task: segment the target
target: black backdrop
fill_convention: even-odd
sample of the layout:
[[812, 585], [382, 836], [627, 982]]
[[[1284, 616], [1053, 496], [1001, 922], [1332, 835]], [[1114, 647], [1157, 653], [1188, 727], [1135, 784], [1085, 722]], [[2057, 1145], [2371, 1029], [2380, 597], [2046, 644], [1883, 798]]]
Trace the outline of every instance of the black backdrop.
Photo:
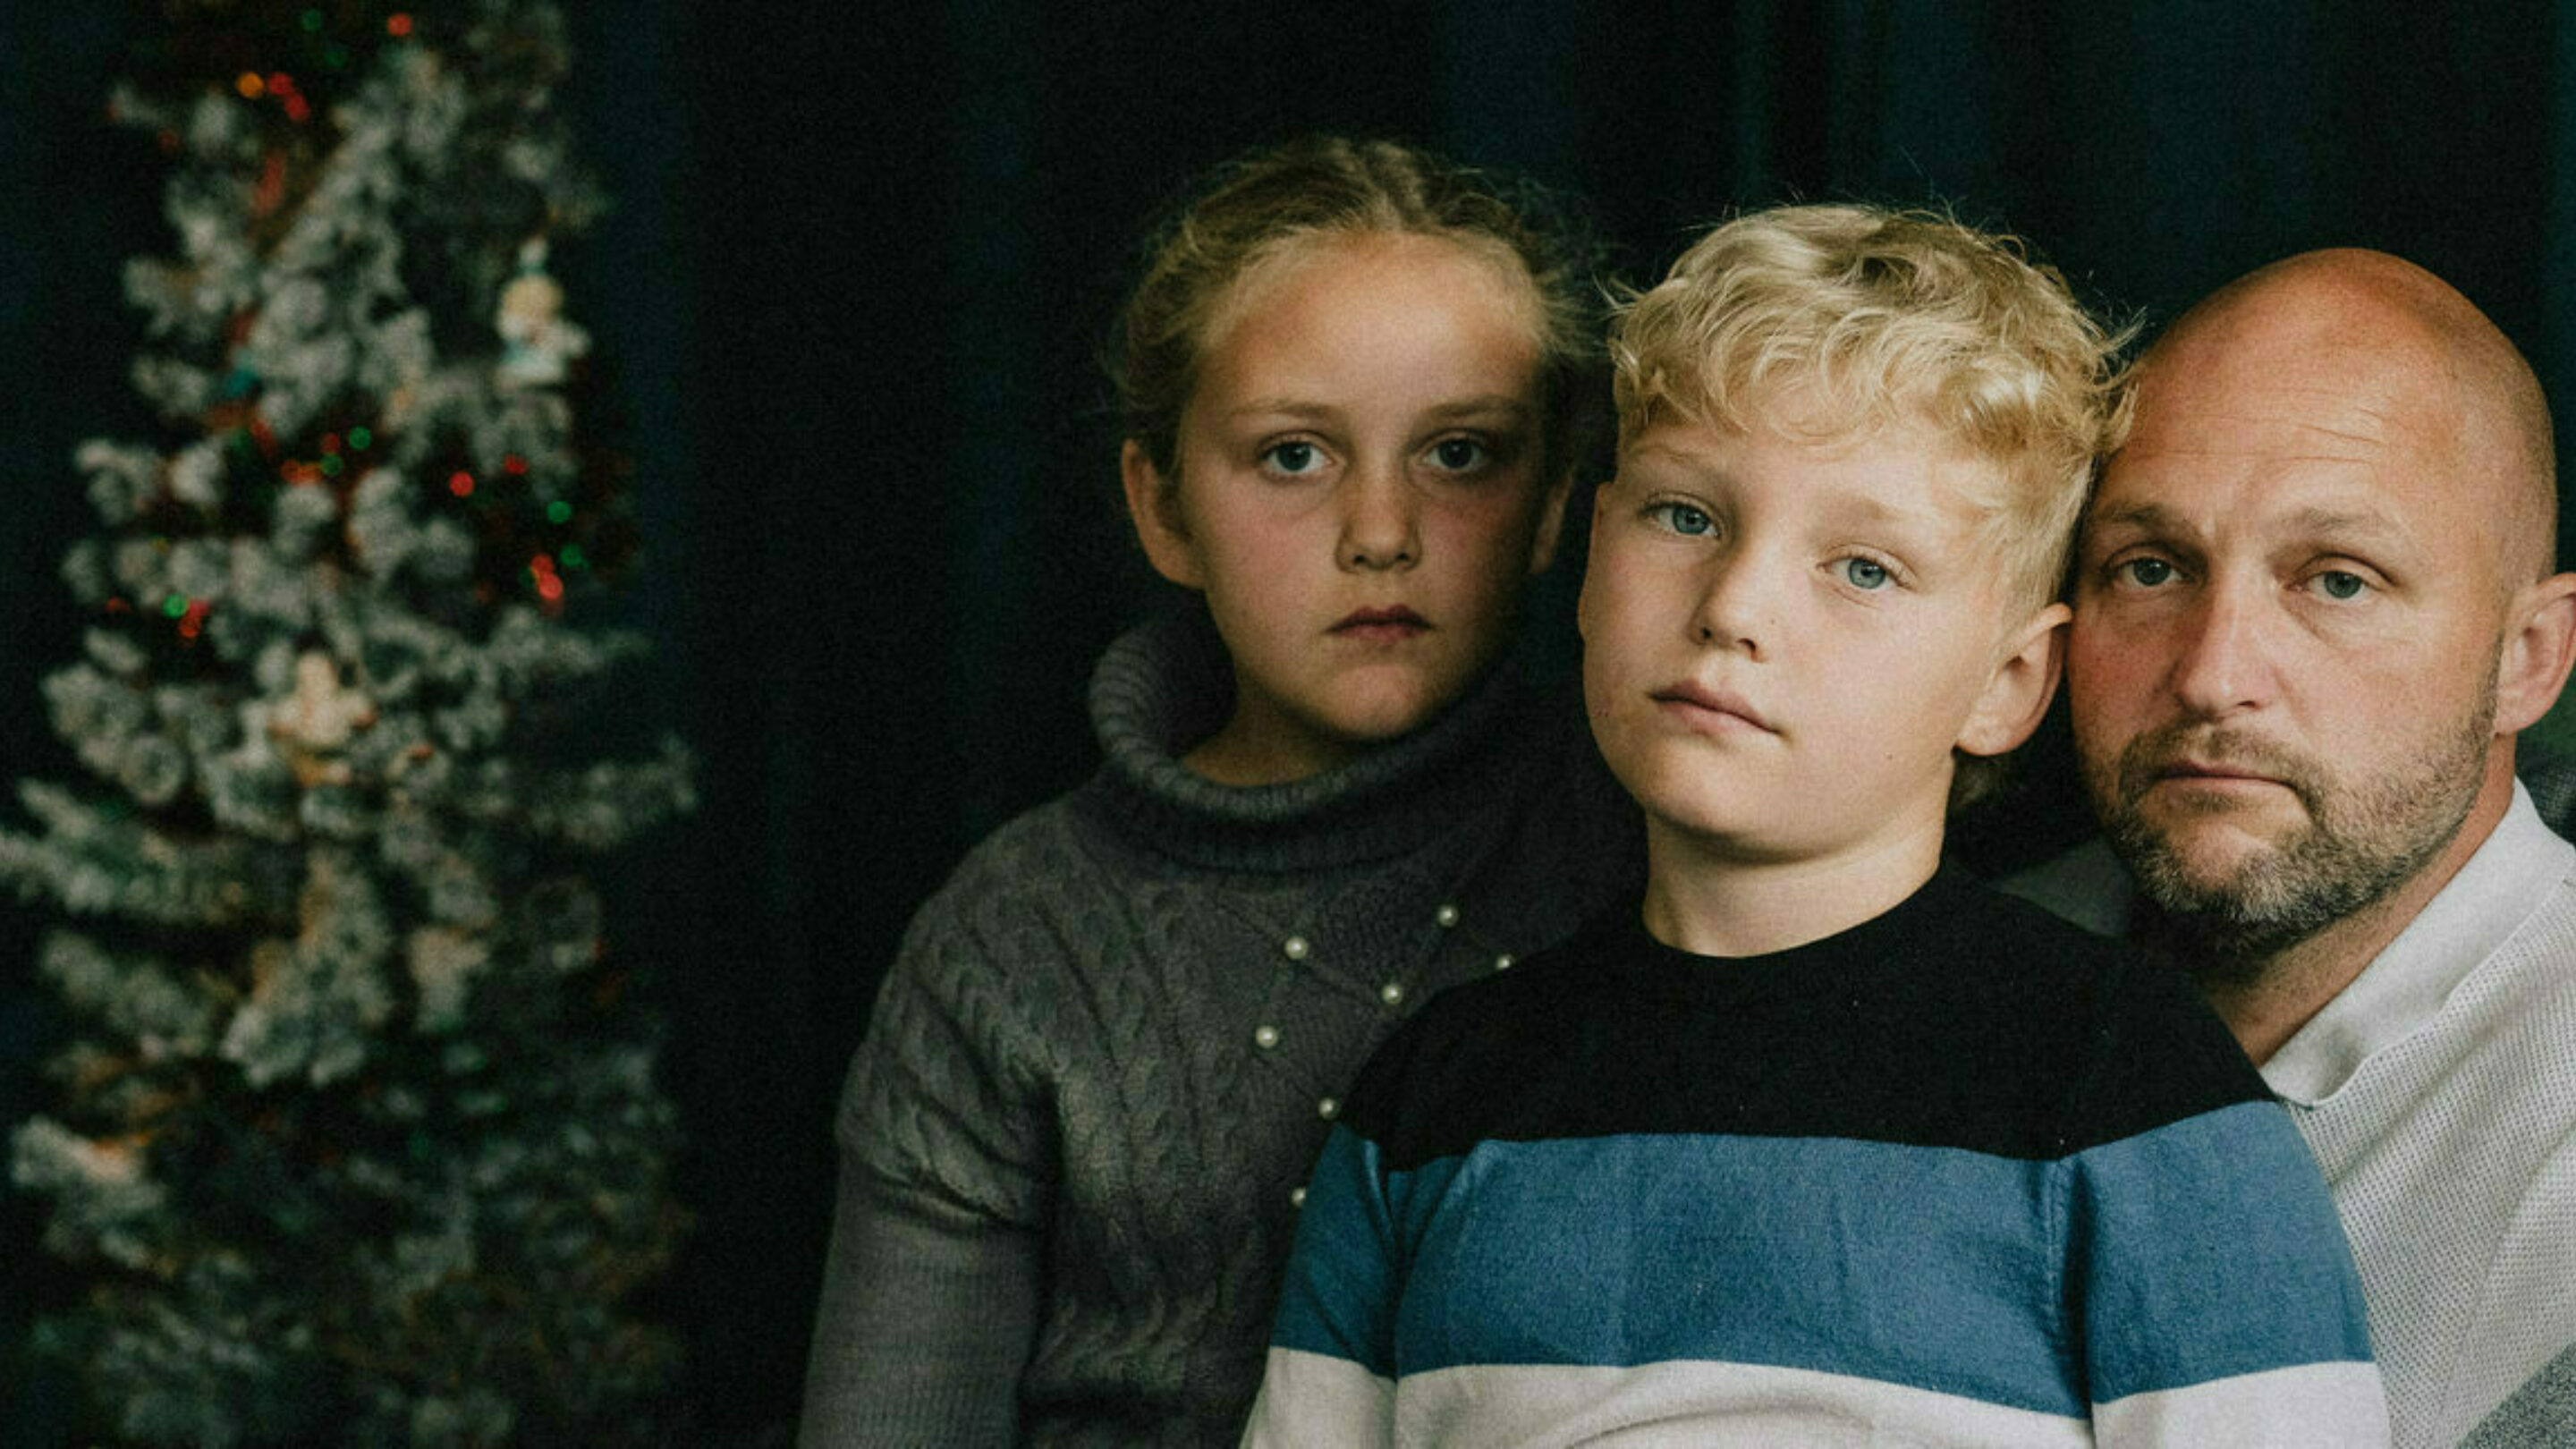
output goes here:
[[[830, 1196], [829, 1103], [875, 982], [912, 908], [983, 830], [1076, 781], [1092, 761], [1080, 700], [1089, 661], [1125, 620], [1162, 604], [1114, 506], [1114, 444], [1095, 356], [1145, 223], [1196, 170], [1245, 146], [1312, 129], [1397, 133], [1590, 195], [1632, 276], [1651, 276], [1699, 223], [1780, 198], [1934, 201], [2026, 234], [2096, 301], [2158, 321], [2231, 275], [2304, 246], [2363, 243], [2401, 252], [2454, 281], [2528, 351], [2564, 409], [2576, 366], [2576, 4], [2185, 0], [2004, 5], [1845, 0], [1683, 3], [931, 4], [605, 0], [573, 8], [579, 65], [568, 98], [618, 209], [556, 266], [626, 402], [651, 566], [633, 607], [662, 650], [626, 707], [681, 731], [702, 757], [703, 809], [619, 867], [616, 929], [673, 1024], [665, 1071], [693, 1137], [681, 1176], [700, 1223], [670, 1301], [692, 1337], [692, 1391], [709, 1438], [774, 1442], [792, 1413]], [[121, 45], [150, 23], [109, 6], [0, 5], [0, 572], [0, 728], [10, 775], [73, 772], [45, 732], [36, 680], [76, 651], [78, 623], [54, 578], [61, 549], [89, 525], [68, 451], [87, 434], [144, 431], [123, 379], [138, 329], [119, 298], [118, 258], [167, 246], [154, 184], [100, 118]], [[54, 1028], [26, 968], [35, 920], [0, 915], [0, 1124], [40, 1100], [27, 1065]], [[27, 1205], [0, 1197], [0, 1265], [27, 1259]], [[1567, 577], [1542, 598], [1540, 626], [1560, 646]], [[0, 1281], [0, 1369], [18, 1326]]]

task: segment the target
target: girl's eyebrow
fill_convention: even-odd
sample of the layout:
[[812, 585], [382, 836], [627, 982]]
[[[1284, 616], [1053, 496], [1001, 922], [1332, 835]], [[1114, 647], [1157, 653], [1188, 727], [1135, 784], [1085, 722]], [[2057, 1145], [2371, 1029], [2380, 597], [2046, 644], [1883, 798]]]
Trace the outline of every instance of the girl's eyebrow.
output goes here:
[[1252, 399], [1229, 410], [1227, 417], [1286, 416], [1304, 419], [1325, 419], [1339, 416], [1339, 409], [1323, 404], [1290, 397]]
[[[1535, 411], [1525, 400], [1506, 394], [1487, 394], [1441, 402], [1425, 410], [1423, 417], [1435, 421], [1506, 416], [1515, 421], [1527, 418]], [[1308, 420], [1338, 419], [1342, 414], [1340, 407], [1286, 396], [1250, 400], [1228, 411], [1229, 417], [1282, 416]]]
[[1426, 416], [1435, 419], [1491, 416], [1501, 414], [1519, 418], [1528, 416], [1533, 410], [1524, 399], [1504, 394], [1491, 394], [1472, 397], [1441, 403], [1426, 411]]

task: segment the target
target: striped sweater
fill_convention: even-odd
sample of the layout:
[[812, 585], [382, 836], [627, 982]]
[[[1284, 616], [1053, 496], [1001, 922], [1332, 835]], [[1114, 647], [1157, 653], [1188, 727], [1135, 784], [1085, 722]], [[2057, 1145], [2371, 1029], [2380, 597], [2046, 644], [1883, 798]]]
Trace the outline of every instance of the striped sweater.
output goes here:
[[1662, 946], [1632, 922], [1603, 926], [1515, 972], [1448, 992], [1388, 1042], [1360, 1078], [1310, 1188], [1247, 1444], [2332, 1444], [2384, 1443], [2386, 1422], [2356, 1278], [2321, 1177], [2290, 1124], [2218, 1021], [2170, 968], [1945, 872], [1892, 912], [1828, 939], [1765, 957], [1712, 961]]

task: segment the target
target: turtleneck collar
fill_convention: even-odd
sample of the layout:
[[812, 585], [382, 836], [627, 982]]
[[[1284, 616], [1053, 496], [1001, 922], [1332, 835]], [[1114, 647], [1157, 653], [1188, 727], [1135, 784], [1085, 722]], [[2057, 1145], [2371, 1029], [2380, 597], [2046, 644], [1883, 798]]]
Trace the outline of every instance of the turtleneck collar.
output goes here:
[[1559, 724], [1537, 708], [1511, 663], [1500, 663], [1438, 719], [1335, 770], [1293, 781], [1253, 787], [1221, 785], [1187, 770], [1180, 758], [1222, 724], [1232, 700], [1231, 669], [1221, 641], [1202, 613], [1152, 621], [1129, 632], [1106, 650], [1092, 678], [1089, 709], [1105, 762], [1082, 799], [1150, 848], [1200, 865], [1260, 872], [1298, 872], [1404, 855], [1455, 823], [1460, 801], [1502, 797], [1520, 771], [1545, 767]]

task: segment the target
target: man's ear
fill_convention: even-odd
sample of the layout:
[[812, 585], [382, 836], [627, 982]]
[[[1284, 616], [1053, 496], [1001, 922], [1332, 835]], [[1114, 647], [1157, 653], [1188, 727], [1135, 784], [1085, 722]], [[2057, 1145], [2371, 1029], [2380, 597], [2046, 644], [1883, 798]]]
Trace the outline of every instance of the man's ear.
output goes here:
[[1150, 563], [1166, 580], [1193, 589], [1204, 588], [1203, 575], [1195, 549], [1180, 518], [1177, 489], [1167, 484], [1139, 441], [1130, 438], [1123, 444], [1120, 457], [1123, 489], [1131, 520]]
[[1573, 484], [1574, 471], [1570, 464], [1555, 481], [1542, 501], [1532, 544], [1528, 572], [1534, 576], [1545, 571], [1552, 563], [1560, 540], [1564, 516]]
[[2072, 613], [2064, 603], [2052, 603], [2031, 617], [2016, 636], [2010, 637], [1957, 740], [1957, 748], [1974, 756], [1998, 756], [2021, 745], [2040, 724], [2057, 686], [2062, 668], [2065, 630]]
[[2536, 723], [2554, 706], [2576, 660], [2576, 573], [2557, 573], [2519, 592], [2514, 600], [2499, 662], [2496, 727], [2498, 734], [2516, 733]]

